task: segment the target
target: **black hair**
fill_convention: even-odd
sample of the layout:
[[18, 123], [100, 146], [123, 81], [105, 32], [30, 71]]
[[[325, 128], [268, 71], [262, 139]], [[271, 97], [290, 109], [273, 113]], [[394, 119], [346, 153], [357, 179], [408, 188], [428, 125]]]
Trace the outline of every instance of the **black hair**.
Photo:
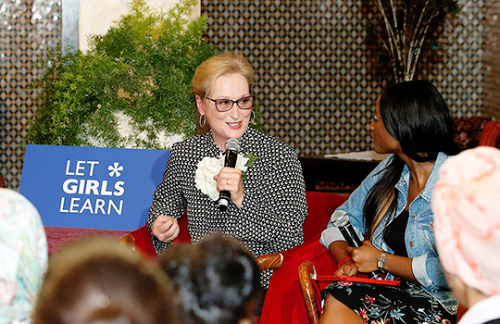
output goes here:
[[[388, 133], [400, 143], [402, 151], [414, 161], [421, 162], [435, 161], [440, 151], [450, 156], [458, 153], [458, 148], [454, 140], [452, 119], [448, 106], [435, 86], [424, 80], [414, 80], [390, 85], [383, 90], [380, 97], [380, 112], [382, 121]], [[392, 160], [383, 171], [382, 176], [370, 191], [367, 197], [363, 211], [366, 227], [371, 234], [385, 214], [394, 215], [397, 205], [397, 191], [394, 187], [400, 178], [404, 163], [399, 156], [394, 155]]]
[[238, 240], [218, 234], [213, 234], [206, 237], [198, 244], [179, 244], [172, 247], [159, 257], [158, 261], [160, 265], [169, 276], [177, 293], [177, 303], [186, 316], [186, 322], [192, 324], [204, 323], [209, 324], [236, 324], [242, 319], [250, 316], [249, 311], [253, 310], [252, 304], [260, 286], [259, 281], [260, 274], [256, 263], [250, 252]]
[[404, 153], [417, 162], [425, 162], [435, 160], [439, 152], [454, 155], [459, 152], [453, 137], [453, 127], [451, 115], [447, 105], [436, 87], [426, 80], [414, 80], [395, 84], [385, 88], [381, 95], [380, 102], [380, 113], [385, 127], [391, 136], [398, 140]]

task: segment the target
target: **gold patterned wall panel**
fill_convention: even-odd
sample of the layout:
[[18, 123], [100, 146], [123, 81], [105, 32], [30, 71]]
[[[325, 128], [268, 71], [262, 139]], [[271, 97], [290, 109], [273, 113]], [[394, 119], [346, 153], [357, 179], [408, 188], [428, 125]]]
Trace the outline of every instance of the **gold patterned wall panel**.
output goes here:
[[30, 0], [32, 1], [4, 1], [0, 7], [0, 71], [1, 75], [0, 130], [0, 173], [4, 175], [7, 187], [17, 189], [19, 185], [24, 155], [24, 137], [26, 136], [28, 124], [31, 119], [36, 108], [34, 100], [35, 92], [31, 85], [33, 80], [42, 72], [35, 66], [38, 60], [46, 57], [48, 51], [56, 46], [60, 38], [61, 28], [60, 2]]
[[[202, 0], [202, 13], [209, 16], [207, 39], [221, 50], [233, 50], [244, 54], [256, 70], [258, 81], [254, 90], [263, 113], [263, 122], [269, 133], [286, 141], [301, 155], [320, 154], [371, 149], [368, 127], [376, 98], [384, 82], [383, 78], [370, 72], [371, 55], [365, 44], [367, 12], [361, 9], [362, 0], [322, 0], [316, 1], [294, 0]], [[28, 125], [36, 109], [34, 99], [35, 93], [29, 84], [42, 72], [33, 67], [38, 60], [45, 58], [48, 50], [57, 46], [61, 36], [61, 2], [31, 0], [26, 2], [14, 1], [3, 2], [0, 11], [0, 69], [1, 73], [0, 132], [0, 171], [6, 178], [7, 186], [16, 190], [19, 186], [24, 150], [24, 139]], [[447, 56], [439, 65], [425, 69], [422, 73], [439, 87], [456, 117], [466, 117], [480, 114], [483, 94], [482, 63], [485, 23], [484, 1], [460, 1], [462, 10], [447, 35]]]
[[[338, 152], [371, 149], [369, 126], [377, 96], [385, 80], [371, 72], [371, 54], [365, 43], [367, 20], [371, 10], [362, 9], [362, 1], [348, 0], [341, 1], [329, 0], [314, 1], [298, 0], [203, 0], [201, 12], [209, 17], [208, 40], [222, 50], [233, 50], [246, 56], [256, 71], [257, 81], [254, 91], [260, 103], [264, 123], [269, 133], [282, 139], [292, 145], [300, 155], [320, 155]], [[423, 76], [436, 84], [452, 109], [455, 117], [465, 117], [480, 114], [482, 86], [481, 63], [483, 5], [482, 1], [462, 1], [459, 6], [463, 9], [449, 27], [450, 32], [446, 34], [447, 44], [447, 54], [440, 64], [428, 67], [422, 72]]]

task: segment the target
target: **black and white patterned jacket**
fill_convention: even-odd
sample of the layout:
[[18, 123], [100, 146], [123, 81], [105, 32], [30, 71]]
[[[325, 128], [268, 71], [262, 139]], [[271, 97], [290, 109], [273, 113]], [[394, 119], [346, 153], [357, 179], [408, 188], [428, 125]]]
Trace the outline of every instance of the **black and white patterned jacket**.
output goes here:
[[[226, 212], [220, 211], [216, 202], [210, 199], [195, 187], [195, 175], [198, 163], [205, 157], [219, 158], [221, 152], [213, 140], [211, 132], [174, 144], [161, 183], [153, 194], [153, 202], [146, 222], [151, 232], [152, 224], [159, 215], [180, 218], [187, 209], [189, 233], [194, 243], [209, 233], [218, 232], [238, 238], [248, 247], [255, 256], [281, 252], [303, 243], [302, 225], [307, 215], [307, 206], [305, 194], [305, 186], [300, 162], [292, 148], [277, 139], [249, 127], [240, 140], [242, 154], [251, 153], [259, 158], [248, 169], [243, 180], [244, 198], [241, 210], [231, 203]], [[157, 253], [163, 252], [169, 245], [152, 236], [153, 242]], [[264, 286], [267, 286], [269, 272], [264, 280]]]

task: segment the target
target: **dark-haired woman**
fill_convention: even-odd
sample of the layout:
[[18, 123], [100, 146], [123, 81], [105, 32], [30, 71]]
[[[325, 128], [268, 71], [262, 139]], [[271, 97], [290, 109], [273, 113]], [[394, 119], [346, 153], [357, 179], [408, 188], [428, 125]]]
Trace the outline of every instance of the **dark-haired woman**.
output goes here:
[[355, 276], [359, 273], [378, 271], [386, 275], [385, 280], [401, 278], [401, 286], [397, 287], [376, 284], [335, 282], [325, 289], [326, 300], [320, 323], [445, 323], [455, 322], [457, 303], [447, 285], [444, 273], [437, 254], [434, 238], [431, 198], [434, 185], [437, 181], [439, 169], [448, 156], [458, 153], [453, 138], [452, 123], [449, 109], [437, 89], [428, 81], [410, 81], [388, 86], [377, 100], [375, 115], [370, 126], [375, 152], [380, 153], [390, 153], [388, 157], [377, 166], [339, 209], [347, 213], [353, 226], [361, 237], [366, 238], [360, 248], [349, 247], [338, 228], [330, 222], [321, 239], [339, 266], [334, 275], [343, 276]]
[[216, 233], [204, 237], [199, 244], [175, 244], [158, 258], [158, 262], [171, 279], [177, 295], [175, 299], [178, 307], [182, 312], [184, 323], [189, 324], [206, 324], [217, 323], [240, 324], [253, 324], [254, 307], [260, 290], [259, 279], [260, 275], [257, 264], [249, 250], [240, 242], [236, 239]]

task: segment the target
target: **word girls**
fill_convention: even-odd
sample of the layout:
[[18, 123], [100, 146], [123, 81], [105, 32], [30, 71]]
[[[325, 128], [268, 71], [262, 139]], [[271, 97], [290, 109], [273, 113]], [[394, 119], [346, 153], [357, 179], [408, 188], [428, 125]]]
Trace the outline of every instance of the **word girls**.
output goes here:
[[[110, 198], [114, 197], [121, 197], [124, 193], [124, 181], [117, 181], [113, 184], [108, 182], [108, 180], [96, 179], [88, 179], [94, 176], [95, 168], [99, 165], [99, 161], [76, 161], [76, 165], [72, 165], [71, 161], [67, 160], [65, 175], [71, 177], [63, 182], [62, 189], [64, 193], [72, 196], [65, 196], [61, 197], [60, 208], [60, 213], [77, 213], [79, 214], [87, 212], [94, 214], [110, 215], [113, 212], [121, 216], [123, 205], [123, 199], [116, 202]], [[91, 196], [86, 198], [76, 197], [73, 195], [80, 195]]]

